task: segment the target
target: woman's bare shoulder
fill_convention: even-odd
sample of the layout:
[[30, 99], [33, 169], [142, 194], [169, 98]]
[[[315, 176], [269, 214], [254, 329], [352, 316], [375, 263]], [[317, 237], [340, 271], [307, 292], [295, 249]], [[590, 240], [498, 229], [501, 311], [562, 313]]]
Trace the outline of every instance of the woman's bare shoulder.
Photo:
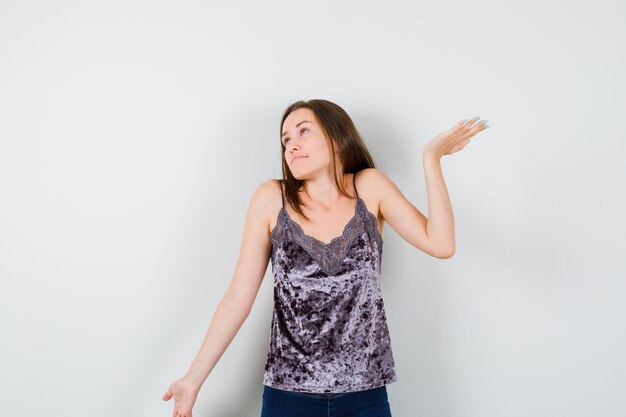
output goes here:
[[255, 192], [256, 196], [257, 204], [263, 208], [259, 209], [263, 212], [263, 220], [267, 227], [269, 235], [275, 224], [275, 220], [278, 212], [282, 206], [281, 187], [281, 182], [277, 179], [270, 179], [261, 183], [257, 188]]
[[356, 175], [357, 182], [359, 179], [364, 177], [367, 178], [377, 175], [380, 171], [376, 168], [365, 168], [355, 173], [357, 174]]
[[365, 197], [376, 202], [377, 203], [380, 199], [378, 193], [381, 191], [380, 188], [382, 181], [380, 180], [386, 177], [383, 172], [376, 168], [365, 168], [356, 173], [355, 183], [360, 196]]
[[281, 200], [281, 184], [280, 180], [276, 179], [270, 179], [263, 182], [259, 185], [255, 191], [255, 194], [259, 195], [259, 200], [266, 204], [270, 205], [274, 202]]

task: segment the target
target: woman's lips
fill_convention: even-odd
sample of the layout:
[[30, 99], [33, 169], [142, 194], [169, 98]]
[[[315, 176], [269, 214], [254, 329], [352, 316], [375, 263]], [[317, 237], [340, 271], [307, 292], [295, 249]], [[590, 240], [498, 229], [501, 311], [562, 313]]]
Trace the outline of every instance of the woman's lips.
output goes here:
[[300, 159], [305, 158], [307, 157], [305, 156], [300, 156], [295, 158], [291, 161], [294, 162]]

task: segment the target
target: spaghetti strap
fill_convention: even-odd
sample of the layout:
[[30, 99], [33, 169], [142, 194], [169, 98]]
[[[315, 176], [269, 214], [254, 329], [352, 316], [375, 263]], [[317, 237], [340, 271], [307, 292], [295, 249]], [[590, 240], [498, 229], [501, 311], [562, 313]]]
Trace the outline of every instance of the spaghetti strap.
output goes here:
[[358, 195], [357, 188], [356, 190], [356, 185], [355, 181], [356, 173], [353, 173], [353, 185], [357, 200], [359, 198]]
[[282, 205], [284, 209], [284, 198], [283, 185], [282, 180], [279, 180], [279, 184], [281, 191]]

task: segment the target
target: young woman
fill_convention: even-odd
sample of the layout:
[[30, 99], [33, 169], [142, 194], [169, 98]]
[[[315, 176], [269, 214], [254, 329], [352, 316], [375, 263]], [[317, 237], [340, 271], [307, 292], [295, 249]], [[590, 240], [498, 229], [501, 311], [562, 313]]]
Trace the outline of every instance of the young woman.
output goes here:
[[339, 106], [325, 99], [293, 102], [283, 113], [280, 132], [283, 179], [265, 181], [255, 190], [248, 208], [240, 254], [231, 283], [218, 306], [201, 347], [186, 375], [172, 383], [162, 398], [165, 402], [174, 397], [174, 417], [190, 417], [200, 388], [248, 316], [270, 260], [274, 277], [274, 306], [269, 347], [265, 366], [262, 417], [313, 416], [357, 417], [367, 415], [392, 416], [385, 386], [397, 380], [380, 285], [382, 250], [382, 228], [384, 220], [409, 244], [437, 258], [450, 258], [455, 252], [453, 213], [441, 169], [440, 158], [463, 149], [474, 135], [488, 127], [485, 120], [479, 123], [477, 118], [461, 121], [429, 142], [423, 151], [429, 218], [425, 216], [409, 202], [391, 180], [375, 168], [373, 160], [348, 114]]

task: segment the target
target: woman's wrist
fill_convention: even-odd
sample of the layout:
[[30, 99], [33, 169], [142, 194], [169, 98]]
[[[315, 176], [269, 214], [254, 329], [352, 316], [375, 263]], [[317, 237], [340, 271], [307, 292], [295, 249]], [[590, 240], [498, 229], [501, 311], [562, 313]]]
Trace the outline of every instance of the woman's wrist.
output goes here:
[[441, 153], [432, 150], [426, 149], [425, 148], [422, 152], [422, 155], [423, 159], [434, 159], [438, 160], [442, 157]]
[[191, 388], [195, 391], [199, 391], [204, 382], [205, 378], [201, 378], [201, 377], [197, 375], [192, 373], [188, 373], [182, 378], [189, 387]]

